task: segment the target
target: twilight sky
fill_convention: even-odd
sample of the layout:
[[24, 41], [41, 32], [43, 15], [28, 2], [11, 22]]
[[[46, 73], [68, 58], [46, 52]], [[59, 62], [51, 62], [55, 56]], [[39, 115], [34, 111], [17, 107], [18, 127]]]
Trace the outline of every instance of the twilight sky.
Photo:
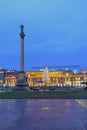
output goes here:
[[20, 39], [19, 35], [20, 31], [20, 25], [23, 24], [25, 25], [24, 31], [26, 35], [25, 40], [25, 70], [30, 70], [31, 67], [36, 66], [52, 66], [57, 65], [55, 66], [66, 65], [81, 65], [82, 67], [87, 66], [87, 0], [3, 0], [1, 1], [0, 2], [0, 67], [2, 67], [8, 69], [15, 69], [19, 70], [20, 68]]

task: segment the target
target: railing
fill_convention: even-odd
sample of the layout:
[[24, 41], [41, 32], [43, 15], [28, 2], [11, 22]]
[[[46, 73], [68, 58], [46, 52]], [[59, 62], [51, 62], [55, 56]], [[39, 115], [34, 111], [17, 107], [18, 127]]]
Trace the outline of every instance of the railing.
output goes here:
[[0, 92], [12, 92], [12, 88], [0, 88]]

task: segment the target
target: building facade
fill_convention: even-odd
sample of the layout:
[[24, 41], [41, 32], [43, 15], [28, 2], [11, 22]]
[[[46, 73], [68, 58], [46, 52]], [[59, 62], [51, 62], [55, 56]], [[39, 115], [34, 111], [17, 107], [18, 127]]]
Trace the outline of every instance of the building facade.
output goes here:
[[18, 71], [14, 70], [7, 70], [4, 78], [4, 85], [2, 86], [7, 87], [15, 87], [16, 85], [17, 79]]
[[74, 87], [82, 87], [86, 85], [81, 83], [84, 82], [86, 82], [87, 80], [87, 73], [74, 73], [71, 71], [65, 71], [59, 70], [61, 71], [49, 71], [46, 76], [46, 73], [43, 71], [27, 72], [26, 71], [28, 85], [31, 86], [36, 86], [34, 87], [43, 86], [59, 86], [63, 87], [61, 86], [65, 87], [63, 86], [67, 87], [65, 86]]
[[4, 69], [0, 69], [0, 87], [3, 87], [3, 85], [5, 82], [5, 78], [6, 70]]
[[5, 82], [4, 87], [9, 87], [7, 86], [11, 87], [15, 87], [16, 85], [16, 76], [14, 75], [8, 75], [6, 76], [5, 77]]
[[[59, 70], [51, 71], [53, 70], [48, 70], [47, 66], [43, 71], [31, 71], [25, 72], [26, 77], [27, 79], [27, 83], [30, 88], [30, 86], [39, 87], [37, 86], [43, 87], [52, 86], [63, 87], [61, 86], [66, 87], [85, 87], [86, 85], [81, 83], [86, 82], [87, 82], [87, 72], [74, 73], [73, 71], [65, 70]], [[19, 72], [17, 71], [12, 70], [8, 71], [4, 70], [0, 70], [0, 87], [4, 86], [5, 87], [11, 86], [12, 87], [16, 87], [16, 85], [18, 78]]]

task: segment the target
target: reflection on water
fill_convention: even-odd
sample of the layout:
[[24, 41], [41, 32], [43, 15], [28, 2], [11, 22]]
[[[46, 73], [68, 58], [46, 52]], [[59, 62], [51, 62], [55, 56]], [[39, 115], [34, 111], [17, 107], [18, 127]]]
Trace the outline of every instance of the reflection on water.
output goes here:
[[47, 107], [44, 107], [42, 108], [41, 109], [49, 110], [49, 108]]
[[82, 100], [84, 99], [77, 99], [76, 102], [80, 104], [82, 107], [87, 108], [87, 99]]
[[67, 100], [65, 103], [67, 107], [70, 107], [71, 106], [71, 102]]
[[73, 130], [86, 130], [87, 126], [87, 122], [86, 124], [87, 118], [87, 100], [85, 99], [76, 99], [78, 100], [70, 99], [72, 100], [66, 99], [1, 99], [0, 102], [0, 129], [3, 130], [25, 130], [26, 127], [26, 130], [52, 130], [61, 129], [68, 130], [66, 129]]

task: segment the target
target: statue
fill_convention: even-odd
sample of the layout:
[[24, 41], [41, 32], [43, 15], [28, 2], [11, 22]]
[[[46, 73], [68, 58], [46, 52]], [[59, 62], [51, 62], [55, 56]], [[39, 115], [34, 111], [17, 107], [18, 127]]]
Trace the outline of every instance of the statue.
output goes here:
[[20, 36], [23, 40], [25, 36], [23, 29], [24, 31], [24, 25], [20, 25], [21, 30], [20, 35]]
[[24, 26], [25, 25], [20, 25], [21, 31], [22, 32], [23, 32]]

